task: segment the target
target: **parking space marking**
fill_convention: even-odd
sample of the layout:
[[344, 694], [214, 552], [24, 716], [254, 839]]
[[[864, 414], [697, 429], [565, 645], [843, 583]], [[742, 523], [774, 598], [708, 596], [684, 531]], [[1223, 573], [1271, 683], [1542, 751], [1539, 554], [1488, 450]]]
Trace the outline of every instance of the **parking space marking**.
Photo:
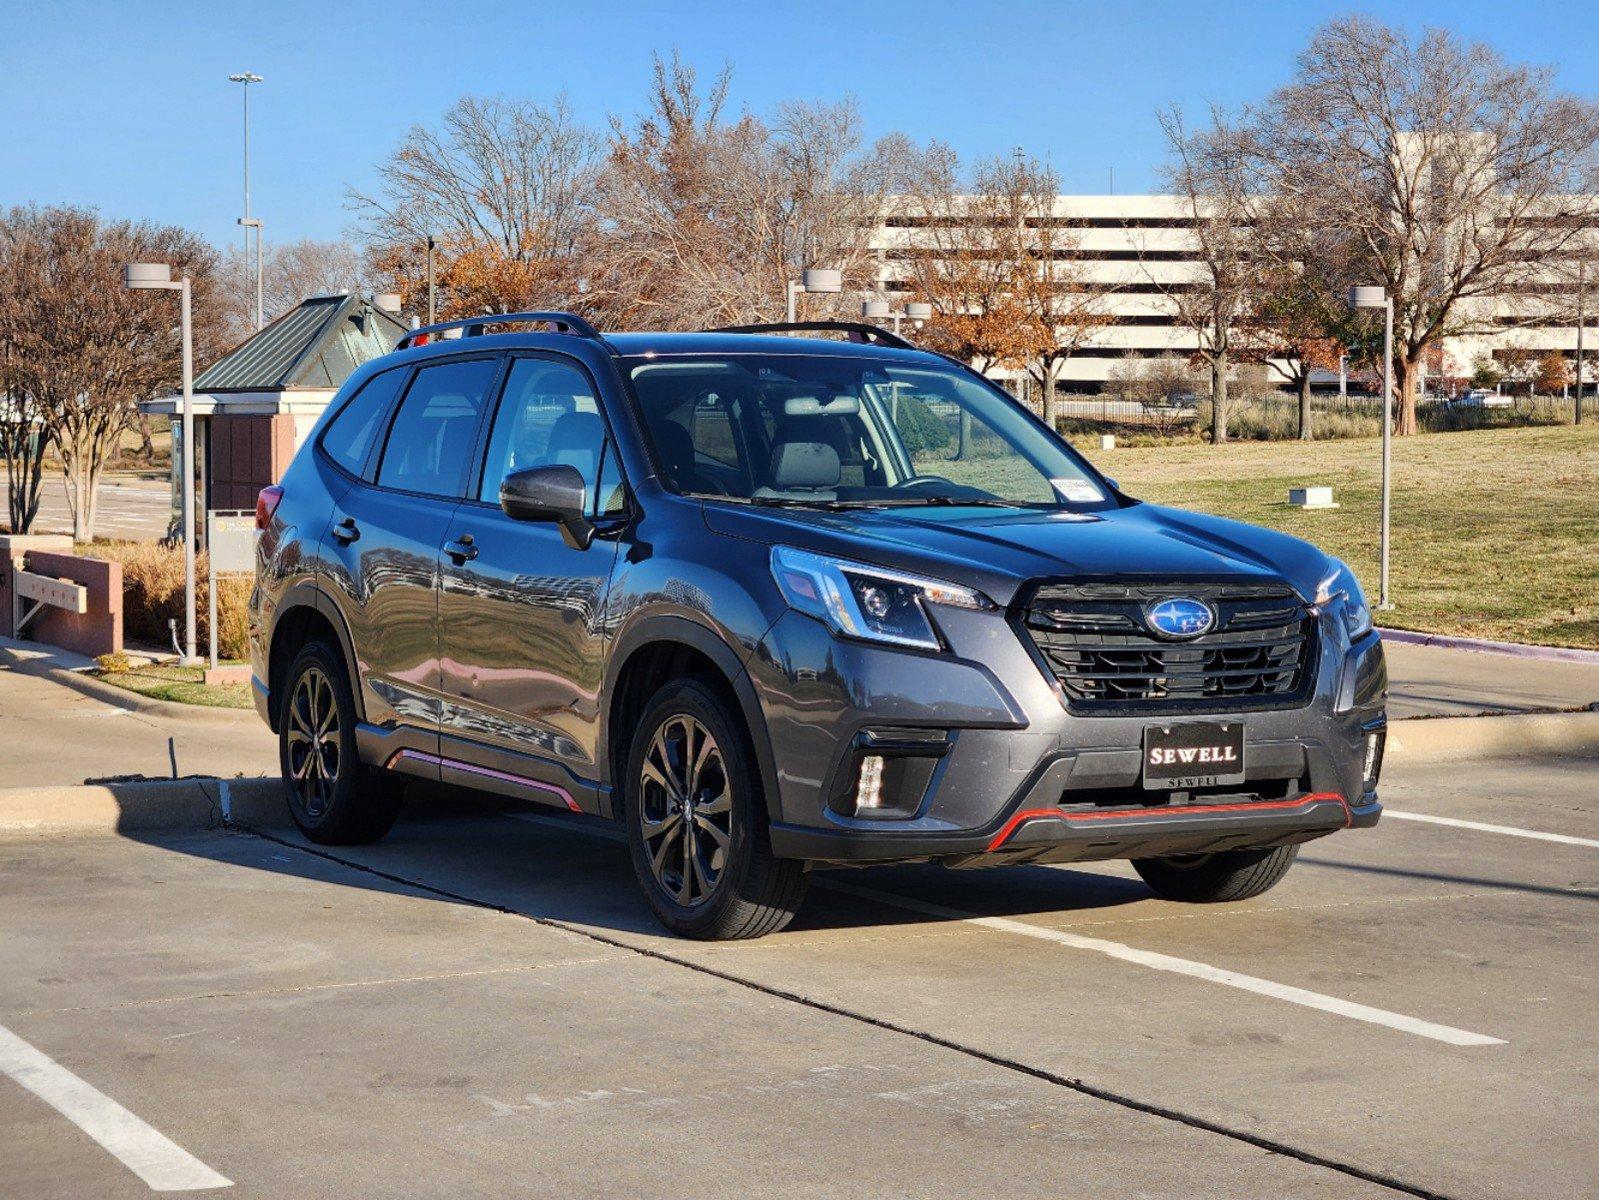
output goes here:
[[[1420, 1019], [1182, 958], [1144, 950], [1113, 941], [999, 917], [985, 917], [904, 896], [831, 879], [813, 878], [812, 886], [851, 895], [945, 919], [1094, 952], [1145, 967], [1217, 983], [1271, 998], [1463, 1047], [1507, 1044], [1505, 1040]], [[576, 823], [570, 820], [527, 813], [509, 813], [513, 819], [578, 832], [591, 833], [615, 841], [627, 840], [622, 830]]]
[[1599, 839], [1594, 839], [1525, 829], [1495, 824], [1395, 810], [1385, 806], [1383, 813], [1385, 818], [1417, 821], [1478, 831], [1579, 846], [1599, 848]]
[[0, 1025], [0, 1071], [50, 1105], [125, 1165], [154, 1191], [190, 1191], [232, 1187], [232, 1182], [200, 1161], [132, 1113], [4, 1027]]
[[1392, 1012], [1194, 961], [1132, 947], [1121, 943], [999, 917], [983, 917], [938, 905], [835, 880], [815, 880], [813, 885], [944, 918], [962, 921], [998, 931], [1047, 941], [1075, 949], [1087, 950], [1138, 965], [1211, 982], [1462, 1047], [1507, 1044], [1504, 1040]]

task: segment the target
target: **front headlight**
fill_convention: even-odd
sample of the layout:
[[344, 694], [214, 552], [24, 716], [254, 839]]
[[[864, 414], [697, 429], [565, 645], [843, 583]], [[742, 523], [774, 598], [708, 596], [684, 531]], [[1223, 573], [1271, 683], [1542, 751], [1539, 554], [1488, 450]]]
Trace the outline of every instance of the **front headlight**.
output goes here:
[[820, 618], [839, 636], [938, 650], [943, 648], [924, 608], [929, 603], [971, 609], [990, 609], [994, 604], [979, 592], [936, 580], [813, 554], [783, 546], [771, 548], [771, 569], [776, 583], [790, 607]]
[[1316, 600], [1317, 605], [1330, 611], [1342, 621], [1348, 637], [1352, 641], [1367, 634], [1373, 627], [1372, 614], [1357, 579], [1349, 566], [1337, 558], [1328, 558], [1333, 571], [1319, 584]]

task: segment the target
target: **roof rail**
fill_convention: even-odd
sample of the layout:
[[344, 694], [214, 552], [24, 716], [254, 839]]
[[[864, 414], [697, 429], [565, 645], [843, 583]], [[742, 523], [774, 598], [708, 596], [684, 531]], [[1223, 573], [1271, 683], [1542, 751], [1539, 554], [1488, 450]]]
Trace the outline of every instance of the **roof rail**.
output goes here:
[[899, 335], [874, 325], [860, 322], [818, 320], [807, 321], [764, 323], [719, 327], [706, 332], [729, 333], [762, 333], [804, 331], [835, 331], [849, 333], [851, 341], [881, 345], [895, 348], [916, 350], [921, 349]]
[[452, 329], [460, 329], [465, 337], [482, 335], [487, 326], [515, 323], [538, 323], [552, 325], [556, 332], [569, 334], [599, 342], [615, 354], [600, 332], [585, 319], [573, 313], [561, 311], [531, 311], [511, 313], [486, 313], [471, 317], [432, 324], [408, 330], [396, 345], [395, 350], [402, 350], [418, 343], [418, 339], [425, 339]]

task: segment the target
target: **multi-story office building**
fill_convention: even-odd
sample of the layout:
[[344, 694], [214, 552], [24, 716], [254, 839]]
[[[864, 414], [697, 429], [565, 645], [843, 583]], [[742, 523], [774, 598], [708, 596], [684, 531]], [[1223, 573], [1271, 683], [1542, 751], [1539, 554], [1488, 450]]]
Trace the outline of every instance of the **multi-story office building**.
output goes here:
[[[1069, 235], [1057, 272], [1068, 289], [1074, 280], [1107, 291], [1101, 303], [1104, 323], [1061, 369], [1060, 386], [1065, 390], [1098, 391], [1129, 358], [1191, 357], [1199, 344], [1196, 333], [1176, 319], [1173, 296], [1181, 288], [1203, 287], [1206, 273], [1200, 262], [1189, 200], [1175, 195], [1062, 196], [1056, 197], [1053, 217]], [[1576, 348], [1577, 279], [1574, 270], [1549, 270], [1541, 281], [1518, 286], [1513, 294], [1473, 298], [1460, 303], [1461, 334], [1447, 338], [1434, 372], [1457, 379], [1469, 376], [1479, 361], [1530, 363], [1554, 350], [1572, 359]], [[894, 301], [912, 298], [904, 251], [925, 236], [926, 217], [897, 216], [880, 227], [873, 244], [879, 255], [878, 277], [885, 294]], [[1585, 378], [1591, 388], [1599, 375], [1593, 352], [1599, 349], [1599, 303], [1591, 293], [1586, 302], [1588, 363]], [[1596, 260], [1586, 279], [1589, 287], [1599, 293], [1599, 244], [1595, 244]], [[1336, 372], [1318, 375], [1318, 386], [1336, 386]], [[996, 369], [1000, 377], [1014, 373]]]

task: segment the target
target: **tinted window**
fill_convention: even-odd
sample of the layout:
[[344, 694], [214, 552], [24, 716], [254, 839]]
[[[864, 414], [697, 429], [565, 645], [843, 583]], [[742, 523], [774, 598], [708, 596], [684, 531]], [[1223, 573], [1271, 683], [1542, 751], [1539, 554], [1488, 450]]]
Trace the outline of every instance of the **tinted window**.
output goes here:
[[352, 474], [361, 475], [383, 418], [407, 372], [404, 368], [382, 372], [372, 377], [335, 417], [323, 435], [321, 444], [326, 453]]
[[578, 468], [592, 496], [598, 479], [606, 432], [590, 382], [581, 370], [566, 364], [545, 359], [519, 358], [512, 363], [487, 450], [479, 499], [498, 505], [500, 482], [510, 473], [536, 466], [564, 464]]
[[621, 473], [614, 443], [607, 442], [600, 474], [595, 514], [612, 515], [626, 511], [626, 488]]
[[492, 358], [443, 363], [418, 370], [389, 431], [377, 480], [381, 486], [441, 496], [457, 495], [472, 452], [479, 417], [500, 363]]

